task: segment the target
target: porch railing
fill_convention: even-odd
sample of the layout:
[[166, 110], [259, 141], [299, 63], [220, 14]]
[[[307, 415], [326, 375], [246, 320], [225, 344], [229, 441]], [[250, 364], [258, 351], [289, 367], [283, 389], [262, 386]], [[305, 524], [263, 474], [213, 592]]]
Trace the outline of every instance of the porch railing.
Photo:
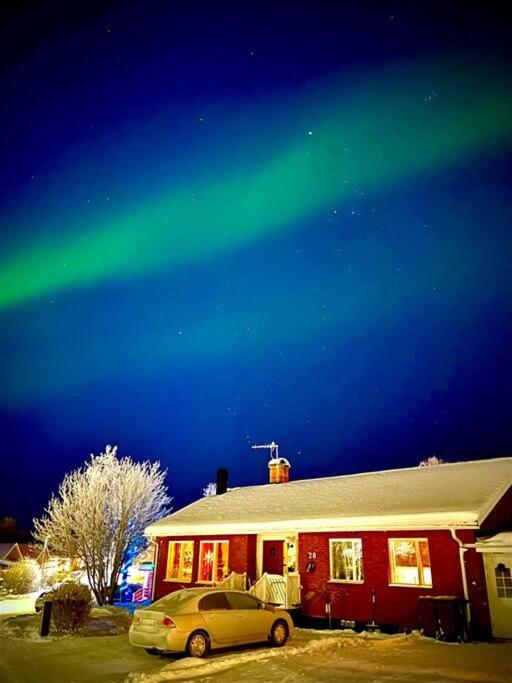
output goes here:
[[233, 571], [225, 578], [214, 586], [217, 588], [221, 588], [225, 590], [234, 590], [247, 591], [247, 577], [246, 573], [237, 573]]
[[291, 573], [284, 576], [272, 574], [264, 573], [258, 581], [250, 588], [249, 592], [256, 597], [265, 602], [276, 605], [282, 605], [286, 609], [299, 606], [301, 601], [300, 582], [300, 574]]
[[151, 595], [151, 587], [146, 586], [136, 591], [132, 595], [132, 602], [137, 602], [144, 601], [150, 599]]

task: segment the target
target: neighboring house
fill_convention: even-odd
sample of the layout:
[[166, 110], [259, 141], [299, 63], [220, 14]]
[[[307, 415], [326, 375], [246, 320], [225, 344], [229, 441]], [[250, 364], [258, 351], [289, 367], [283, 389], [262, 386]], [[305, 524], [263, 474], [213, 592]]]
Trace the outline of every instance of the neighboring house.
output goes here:
[[231, 489], [219, 495], [203, 498], [148, 527], [146, 533], [157, 545], [153, 594], [154, 600], [179, 588], [218, 583], [233, 572], [247, 577], [253, 593], [271, 602], [300, 609], [308, 617], [324, 617], [329, 609], [333, 619], [408, 628], [421, 627], [422, 596], [449, 596], [467, 599], [474, 632], [483, 636], [512, 637], [512, 457], [288, 482], [289, 463], [281, 458], [269, 463], [272, 484]]
[[19, 560], [29, 558], [36, 560], [46, 574], [50, 575], [58, 571], [68, 573], [75, 571], [80, 569], [80, 562], [69, 558], [51, 555], [47, 548], [24, 543], [0, 543], [0, 569], [7, 569]]
[[23, 557], [17, 543], [0, 543], [0, 569], [5, 569], [12, 565], [15, 562]]
[[26, 558], [31, 558], [36, 560], [41, 566], [47, 563], [49, 559], [48, 550], [35, 547], [25, 543], [0, 543], [0, 569], [7, 569], [19, 560]]

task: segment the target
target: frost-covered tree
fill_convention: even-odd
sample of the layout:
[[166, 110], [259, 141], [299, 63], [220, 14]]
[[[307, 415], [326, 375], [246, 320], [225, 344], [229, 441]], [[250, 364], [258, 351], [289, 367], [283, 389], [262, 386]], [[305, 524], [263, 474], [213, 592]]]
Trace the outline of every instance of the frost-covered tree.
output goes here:
[[136, 462], [130, 457], [117, 458], [117, 448], [107, 445], [104, 453], [97, 456], [93, 455], [82, 467], [66, 475], [59, 488], [58, 495], [53, 495], [41, 519], [34, 521], [36, 538], [50, 547], [59, 554], [81, 560], [96, 599], [100, 605], [112, 603], [120, 572], [134, 540], [140, 536], [147, 525], [168, 513], [168, 506], [170, 502], [164, 482], [165, 472], [161, 470], [160, 463]]
[[207, 486], [203, 488], [203, 497], [207, 497], [216, 495], [217, 490], [217, 486], [215, 482], [211, 482], [207, 484]]
[[444, 464], [447, 462], [443, 460], [434, 455], [425, 460], [421, 461], [418, 466], [421, 467], [427, 467], [439, 465]]

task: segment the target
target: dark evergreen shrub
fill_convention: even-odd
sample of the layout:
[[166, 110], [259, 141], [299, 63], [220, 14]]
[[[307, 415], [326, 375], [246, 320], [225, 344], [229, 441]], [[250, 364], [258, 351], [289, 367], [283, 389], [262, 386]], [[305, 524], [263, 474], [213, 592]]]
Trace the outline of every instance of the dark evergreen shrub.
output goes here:
[[53, 601], [52, 616], [52, 621], [56, 631], [60, 633], [75, 632], [79, 630], [85, 625], [91, 608], [93, 603], [91, 591], [88, 586], [73, 582], [65, 582], [55, 589], [49, 594], [48, 599]]

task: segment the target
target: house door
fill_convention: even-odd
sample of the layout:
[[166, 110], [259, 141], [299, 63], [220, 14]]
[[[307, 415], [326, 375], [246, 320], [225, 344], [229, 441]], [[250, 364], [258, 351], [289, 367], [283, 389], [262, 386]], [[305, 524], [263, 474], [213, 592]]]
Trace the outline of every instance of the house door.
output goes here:
[[486, 553], [484, 557], [487, 587], [492, 626], [493, 636], [497, 638], [512, 638], [512, 556], [508, 553]]
[[282, 575], [284, 574], [284, 540], [263, 540], [263, 554], [262, 573]]

